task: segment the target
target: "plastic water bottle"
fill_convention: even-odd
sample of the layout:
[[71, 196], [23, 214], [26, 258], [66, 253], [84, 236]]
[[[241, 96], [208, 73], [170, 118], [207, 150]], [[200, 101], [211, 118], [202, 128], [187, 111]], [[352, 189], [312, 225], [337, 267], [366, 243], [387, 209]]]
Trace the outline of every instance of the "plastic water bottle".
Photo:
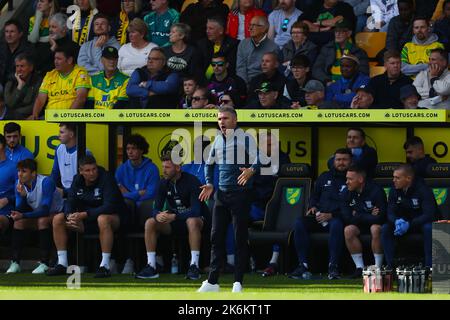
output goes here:
[[178, 262], [176, 254], [173, 254], [173, 256], [171, 262], [171, 274], [178, 274]]
[[[328, 221], [324, 221], [320, 224], [324, 227], [326, 227], [328, 225]], [[316, 212], [316, 216], [320, 214], [322, 212], [318, 211]]]

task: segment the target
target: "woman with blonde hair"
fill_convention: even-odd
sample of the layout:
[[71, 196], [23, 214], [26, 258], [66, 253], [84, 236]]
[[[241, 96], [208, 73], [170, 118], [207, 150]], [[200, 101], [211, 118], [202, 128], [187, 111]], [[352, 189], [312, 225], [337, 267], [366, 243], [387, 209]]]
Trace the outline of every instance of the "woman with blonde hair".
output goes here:
[[130, 23], [133, 19], [138, 17], [142, 9], [142, 0], [121, 0], [121, 10], [118, 16], [114, 20], [112, 29], [114, 32], [113, 34], [121, 45], [123, 45], [129, 42], [127, 30]]
[[99, 12], [97, 8], [96, 0], [74, 0], [74, 5], [78, 6], [77, 10], [73, 12], [69, 19], [73, 24], [71, 31], [72, 35], [72, 40], [80, 46], [86, 42], [92, 40], [95, 35], [93, 31], [93, 20], [95, 15]]
[[29, 23], [28, 41], [32, 43], [36, 43], [40, 42], [45, 43], [49, 41], [49, 17], [56, 13], [58, 9], [58, 5], [57, 0], [38, 0], [35, 15], [30, 18]]
[[121, 72], [129, 76], [137, 69], [147, 65], [147, 58], [151, 50], [158, 46], [154, 43], [147, 41], [148, 28], [146, 23], [141, 18], [135, 18], [128, 24], [128, 35], [130, 42], [122, 46], [119, 51], [119, 56], [118, 67]]

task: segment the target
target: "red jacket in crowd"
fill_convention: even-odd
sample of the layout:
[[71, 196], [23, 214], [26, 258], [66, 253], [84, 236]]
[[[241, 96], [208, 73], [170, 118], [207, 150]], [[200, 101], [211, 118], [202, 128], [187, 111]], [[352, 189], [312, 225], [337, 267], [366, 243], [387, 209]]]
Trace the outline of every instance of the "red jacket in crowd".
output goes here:
[[[239, 9], [235, 9], [237, 10], [230, 11], [228, 15], [227, 26], [226, 34], [235, 39], [237, 39], [239, 27]], [[256, 16], [266, 16], [265, 12], [261, 10], [256, 8], [251, 8], [253, 9], [248, 10], [245, 15], [245, 38], [246, 38], [250, 37], [249, 28], [250, 23], [253, 17]]]

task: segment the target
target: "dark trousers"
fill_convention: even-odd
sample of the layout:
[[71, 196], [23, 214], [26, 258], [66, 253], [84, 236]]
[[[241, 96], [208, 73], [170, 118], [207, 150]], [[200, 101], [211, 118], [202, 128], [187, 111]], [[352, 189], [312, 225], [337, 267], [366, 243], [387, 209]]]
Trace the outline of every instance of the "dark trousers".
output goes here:
[[228, 225], [232, 220], [236, 246], [235, 253], [235, 282], [242, 282], [248, 259], [248, 228], [250, 207], [251, 201], [250, 196], [250, 192], [246, 191], [226, 192], [219, 190], [215, 193], [215, 202], [213, 210], [211, 237], [211, 252], [210, 271], [208, 279], [208, 283], [215, 284], [218, 282], [220, 267], [226, 256], [226, 244], [225, 246]]
[[325, 227], [321, 226], [313, 217], [301, 217], [296, 220], [294, 235], [294, 238], [299, 264], [308, 263], [308, 253], [310, 246], [310, 238], [309, 236], [310, 232], [329, 232], [329, 238], [328, 242], [329, 252], [329, 264], [338, 265], [342, 251], [344, 242], [344, 226], [342, 220], [338, 218], [333, 218], [328, 221], [328, 225]]
[[[395, 226], [392, 222], [388, 222], [382, 226], [381, 235], [382, 243], [384, 251], [386, 262], [388, 266], [393, 267], [394, 258], [395, 254], [395, 238], [394, 234]], [[423, 233], [424, 244], [425, 264], [428, 268], [432, 266], [432, 223], [425, 223], [424, 225], [413, 228], [408, 230], [406, 234], [415, 233]]]

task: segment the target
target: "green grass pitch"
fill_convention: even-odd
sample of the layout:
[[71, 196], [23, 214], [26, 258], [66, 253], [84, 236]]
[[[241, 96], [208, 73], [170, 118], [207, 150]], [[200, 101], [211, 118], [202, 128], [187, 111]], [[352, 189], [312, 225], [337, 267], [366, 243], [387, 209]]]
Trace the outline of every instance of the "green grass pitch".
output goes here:
[[242, 300], [256, 300], [260, 299], [271, 300], [283, 299], [287, 300], [296, 299], [337, 299], [341, 300], [402, 299], [450, 299], [450, 295], [382, 293], [374, 294], [366, 294], [362, 292], [362, 280], [317, 280], [303, 281], [290, 279], [282, 275], [267, 278], [263, 278], [257, 274], [247, 274], [244, 279], [244, 292], [240, 294], [232, 294], [231, 289], [233, 278], [229, 275], [220, 277], [221, 293], [195, 293], [206, 275], [202, 275], [202, 279], [195, 281], [186, 280], [183, 275], [161, 274], [159, 279], [145, 280], [139, 280], [127, 275], [115, 275], [108, 279], [95, 279], [92, 274], [81, 274], [81, 289], [67, 289], [66, 285], [67, 277], [51, 277], [24, 273], [11, 275], [0, 275], [0, 300], [13, 299], [67, 299], [71, 300], [82, 299], [110, 299], [114, 300], [139, 299], [164, 300]]

